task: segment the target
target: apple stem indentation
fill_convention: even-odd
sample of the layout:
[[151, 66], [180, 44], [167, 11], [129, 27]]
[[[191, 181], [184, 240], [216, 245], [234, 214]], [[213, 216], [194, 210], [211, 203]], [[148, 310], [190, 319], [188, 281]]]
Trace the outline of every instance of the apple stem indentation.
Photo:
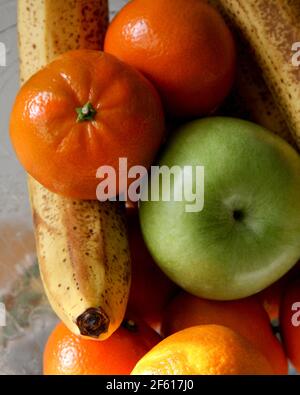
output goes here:
[[233, 219], [238, 222], [242, 222], [242, 221], [244, 218], [244, 214], [242, 210], [238, 209], [237, 209], [233, 211]]

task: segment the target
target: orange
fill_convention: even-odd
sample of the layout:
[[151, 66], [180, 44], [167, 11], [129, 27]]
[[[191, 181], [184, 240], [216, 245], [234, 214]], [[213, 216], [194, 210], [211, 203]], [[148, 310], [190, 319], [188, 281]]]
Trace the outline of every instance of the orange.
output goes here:
[[300, 276], [300, 262], [298, 262], [292, 269], [281, 278], [277, 281], [256, 295], [267, 312], [271, 320], [278, 320], [279, 316], [280, 303], [287, 285], [290, 281], [292, 279], [296, 277], [299, 278]]
[[281, 300], [282, 295], [286, 284], [285, 278], [283, 277], [262, 291], [257, 294], [257, 297], [269, 316], [270, 320], [277, 320], [279, 316], [279, 308]]
[[160, 336], [144, 322], [135, 318], [135, 321], [126, 320], [126, 326], [121, 326], [109, 339], [102, 341], [89, 340], [75, 335], [67, 329], [63, 323], [58, 324], [51, 334], [46, 345], [44, 353], [44, 375], [98, 375], [129, 374], [139, 359], [148, 351], [161, 340]]
[[178, 296], [176, 296], [167, 308], [163, 322], [163, 333], [167, 336], [188, 327], [204, 324], [213, 324], [222, 325], [230, 328], [238, 333], [249, 341], [264, 354], [276, 374], [287, 374], [288, 370], [287, 360], [282, 347], [279, 341], [273, 334], [269, 319], [267, 314], [255, 297], [232, 301], [217, 301], [207, 300], [196, 297], [182, 291]]
[[210, 375], [228, 375], [271, 374], [273, 373], [272, 369], [264, 356], [249, 342], [244, 338], [232, 330], [226, 327], [217, 325], [202, 325], [191, 327], [176, 333], [165, 339], [157, 345], [142, 358], [133, 369], [132, 374], [170, 374], [181, 375], [185, 374]]
[[96, 178], [97, 169], [101, 166], [110, 166], [116, 173], [116, 182], [112, 182], [109, 190], [99, 195], [106, 199], [126, 190], [126, 186], [117, 182], [127, 180], [129, 184], [132, 179], [127, 179], [126, 169], [119, 171], [119, 158], [126, 158], [128, 169], [135, 165], [150, 166], [164, 136], [164, 123], [162, 107], [159, 96], [149, 81], [131, 67], [118, 60], [113, 56], [99, 51], [87, 50], [78, 50], [65, 53], [36, 74], [24, 84], [17, 96], [11, 115], [10, 130], [11, 140], [20, 161], [30, 175], [51, 191], [71, 198], [96, 199], [96, 190], [101, 178], [107, 177], [105, 173]]
[[281, 303], [280, 310], [280, 323], [281, 333], [283, 340], [284, 346], [288, 357], [298, 371], [300, 372], [300, 277], [294, 281], [288, 284]]
[[120, 59], [135, 67], [153, 82], [162, 96], [166, 108], [174, 117], [193, 117], [211, 113], [223, 100], [229, 92], [234, 79], [235, 67], [235, 48], [232, 35], [219, 13], [214, 8], [203, 1], [197, 0], [132, 0], [116, 16], [109, 27], [105, 39], [104, 50], [115, 55]]
[[132, 266], [131, 287], [129, 298], [129, 307], [133, 310], [152, 327], [159, 331], [165, 307], [174, 295], [178, 288], [159, 268], [155, 263], [148, 250], [143, 239], [139, 222], [138, 214], [132, 213], [128, 215], [128, 232]]

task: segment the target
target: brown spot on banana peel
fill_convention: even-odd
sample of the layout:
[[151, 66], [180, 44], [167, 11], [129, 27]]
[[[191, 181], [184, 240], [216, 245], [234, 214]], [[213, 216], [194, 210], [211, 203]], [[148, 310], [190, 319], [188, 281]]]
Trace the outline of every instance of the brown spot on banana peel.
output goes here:
[[[80, 11], [79, 17], [80, 19], [79, 23], [80, 25], [79, 44], [80, 48], [98, 49], [103, 47], [104, 38], [108, 24], [108, 2], [103, 0], [95, 2], [88, 0], [81, 0], [77, 2], [77, 6]], [[102, 23], [94, 24], [95, 21], [99, 20], [100, 16], [101, 16]]]
[[37, 212], [37, 210], [33, 208], [32, 211], [32, 215], [33, 223], [38, 232], [41, 227], [45, 228], [48, 233], [53, 235], [54, 234], [60, 234], [60, 232], [53, 226], [52, 226], [43, 219], [41, 215]]
[[77, 325], [81, 335], [90, 337], [98, 339], [100, 335], [107, 332], [109, 327], [110, 322], [109, 318], [102, 307], [98, 307], [96, 308], [89, 308], [76, 319], [76, 325]]
[[286, 0], [286, 4], [290, 17], [293, 18], [294, 23], [299, 23], [300, 15], [300, 4], [299, 0]]

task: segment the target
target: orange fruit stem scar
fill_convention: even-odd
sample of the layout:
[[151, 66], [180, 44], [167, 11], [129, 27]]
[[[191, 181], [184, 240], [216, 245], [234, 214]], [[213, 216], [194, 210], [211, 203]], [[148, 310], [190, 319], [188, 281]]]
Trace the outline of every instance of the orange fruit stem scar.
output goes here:
[[92, 121], [97, 113], [93, 106], [90, 102], [87, 102], [84, 106], [76, 108], [76, 112], [78, 115], [77, 120], [75, 121], [79, 122], [88, 121]]

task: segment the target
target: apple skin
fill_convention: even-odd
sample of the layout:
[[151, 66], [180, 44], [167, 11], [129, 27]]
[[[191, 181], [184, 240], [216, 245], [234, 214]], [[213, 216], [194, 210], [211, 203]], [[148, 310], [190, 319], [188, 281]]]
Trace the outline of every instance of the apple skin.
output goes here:
[[[140, 218], [144, 239], [155, 261], [166, 274], [176, 283], [190, 293], [200, 297], [219, 300], [229, 300], [243, 298], [259, 292], [280, 278], [296, 263], [300, 256], [300, 157], [296, 151], [284, 141], [258, 125], [238, 119], [221, 117], [212, 117], [189, 123], [181, 127], [170, 139], [159, 161], [159, 165], [173, 166], [196, 165], [203, 165], [205, 169], [204, 209], [200, 212], [185, 212], [186, 202], [145, 201], [140, 203]], [[233, 213], [238, 211], [240, 215], [239, 219], [234, 219]], [[171, 192], [176, 185], [176, 178], [171, 184]]]

